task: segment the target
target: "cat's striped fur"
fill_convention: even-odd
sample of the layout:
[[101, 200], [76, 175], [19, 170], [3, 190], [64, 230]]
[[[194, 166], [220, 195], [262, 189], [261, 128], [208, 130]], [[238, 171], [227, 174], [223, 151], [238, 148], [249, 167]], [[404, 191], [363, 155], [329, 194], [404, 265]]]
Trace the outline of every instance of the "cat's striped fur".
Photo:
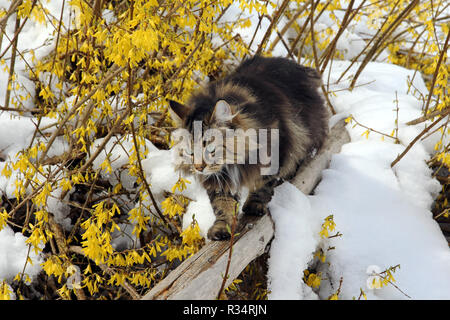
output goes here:
[[[171, 100], [170, 105], [173, 116], [181, 126], [192, 133], [194, 121], [202, 121], [203, 129], [214, 128], [219, 130], [234, 129], [279, 129], [279, 169], [275, 174], [268, 176], [261, 175], [261, 164], [241, 164], [231, 163], [193, 166], [185, 165], [184, 169], [196, 172], [208, 192], [217, 220], [207, 233], [209, 238], [215, 240], [227, 239], [229, 235], [226, 225], [232, 222], [235, 205], [239, 198], [239, 191], [242, 186], [249, 188], [249, 195], [243, 209], [245, 214], [260, 215], [267, 212], [267, 205], [273, 194], [273, 190], [280, 180], [288, 179], [294, 175], [299, 165], [308, 158], [313, 150], [320, 148], [328, 132], [327, 123], [328, 115], [318, 91], [321, 81], [320, 76], [315, 70], [300, 65], [290, 60], [282, 58], [265, 58], [257, 56], [245, 61], [231, 74], [223, 79], [212, 82], [206, 87], [193, 94], [185, 106]], [[225, 101], [232, 116], [224, 120], [219, 118], [218, 101]]]

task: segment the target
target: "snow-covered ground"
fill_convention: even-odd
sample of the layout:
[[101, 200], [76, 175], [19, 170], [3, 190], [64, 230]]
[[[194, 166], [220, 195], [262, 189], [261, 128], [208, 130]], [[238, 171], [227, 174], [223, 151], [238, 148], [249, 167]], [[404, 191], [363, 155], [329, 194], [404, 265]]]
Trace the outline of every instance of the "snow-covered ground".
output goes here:
[[[369, 63], [359, 78], [355, 89], [348, 92], [349, 80], [336, 81], [350, 61], [333, 61], [331, 69], [325, 70], [324, 81], [335, 94], [330, 99], [338, 114], [330, 120], [331, 124], [350, 115], [360, 123], [389, 135], [396, 127], [397, 116], [399, 145], [389, 138], [373, 132], [366, 136], [365, 129], [353, 122], [346, 126], [352, 140], [332, 159], [313, 195], [305, 195], [288, 183], [279, 186], [269, 206], [275, 223], [275, 237], [271, 246], [268, 273], [269, 299], [325, 299], [336, 292], [342, 279], [339, 298], [348, 299], [359, 296], [361, 288], [369, 299], [421, 299], [450, 298], [450, 249], [430, 211], [433, 199], [440, 190], [438, 182], [431, 178], [431, 173], [425, 162], [430, 157], [438, 137], [434, 135], [417, 143], [397, 165], [391, 168], [390, 164], [396, 157], [423, 128], [426, 123], [408, 127], [405, 123], [421, 115], [421, 103], [408, 88], [408, 81], [414, 78], [413, 87], [425, 94], [427, 90], [419, 74], [413, 76], [413, 71], [384, 62], [382, 54], [377, 62]], [[18, 151], [27, 147], [36, 127], [29, 116], [11, 118], [11, 113], [3, 112], [0, 116], [0, 150], [3, 156], [13, 159]], [[170, 190], [179, 177], [172, 166], [172, 151], [158, 150], [148, 143], [149, 154], [142, 164], [159, 203], [164, 199], [164, 191]], [[28, 251], [24, 236], [5, 226], [0, 232], [0, 279], [10, 282], [16, 274], [23, 271]], [[190, 177], [190, 182], [183, 194], [194, 200], [189, 205], [183, 219], [183, 227], [189, 226], [194, 214], [204, 236], [215, 219], [205, 190]], [[50, 44], [34, 52], [40, 58], [52, 49], [51, 40], [52, 26], [44, 27], [31, 23], [22, 31], [19, 50], [38, 48], [45, 42]], [[321, 247], [326, 254], [325, 262], [316, 265], [323, 278], [319, 289], [311, 289], [302, 281], [303, 271], [315, 260], [314, 253]], [[343, 56], [348, 60], [360, 50], [362, 40], [358, 36], [362, 23], [348, 31], [337, 47], [347, 53]], [[369, 270], [383, 271], [400, 264], [394, 275], [396, 282], [379, 289], [368, 288]], [[115, 170], [128, 161], [127, 152], [121, 151], [122, 145], [132, 147], [126, 136], [120, 146], [112, 140], [106, 147], [113, 149], [117, 159], [112, 165]], [[332, 214], [337, 230], [342, 236], [324, 240], [319, 235], [324, 219]], [[24, 84], [23, 94], [32, 93], [31, 84], [26, 78], [25, 65], [19, 61], [17, 65], [18, 81]], [[39, 271], [42, 258], [30, 252], [32, 264], [27, 262], [25, 272], [33, 278]], [[14, 180], [0, 176], [0, 191], [12, 196], [14, 188]], [[254, 14], [249, 17], [253, 23], [252, 28], [235, 30], [246, 39], [251, 38], [258, 17]], [[8, 75], [3, 69], [0, 73], [0, 101], [4, 101], [4, 94]], [[53, 16], [59, 16], [60, 1], [55, 0], [46, 4]], [[269, 23], [265, 20], [254, 41], [254, 47], [261, 39]], [[231, 18], [239, 12], [239, 8], [232, 6], [223, 19]], [[286, 55], [285, 49], [280, 43], [275, 47], [274, 55]], [[134, 185], [125, 174], [123, 180], [125, 189]], [[64, 141], [55, 144], [55, 154], [64, 149]], [[125, 238], [117, 239], [115, 245], [127, 246]], [[93, 166], [99, 166], [103, 159], [101, 154]], [[348, 76], [355, 72], [358, 64], [348, 71]], [[320, 22], [327, 26], [333, 22], [325, 19]], [[9, 6], [9, 1], [0, 1], [0, 6]], [[13, 35], [13, 26], [8, 26], [8, 35]], [[51, 119], [44, 119], [44, 126], [52, 123]], [[9, 41], [3, 41], [2, 52]], [[0, 172], [5, 163], [0, 161]], [[111, 183], [116, 178], [111, 174]]]
[[[404, 149], [430, 122], [408, 127], [405, 123], [420, 116], [423, 102], [418, 99], [418, 92], [425, 96], [428, 91], [419, 73], [388, 63], [386, 51], [379, 55], [376, 62], [368, 63], [352, 91], [347, 90], [360, 63], [355, 63], [338, 83], [338, 79], [350, 64], [349, 60], [357, 55], [364, 47], [362, 36], [374, 34], [374, 30], [367, 27], [367, 20], [364, 16], [359, 22], [352, 22], [337, 43], [337, 47], [346, 60], [332, 62], [323, 74], [323, 82], [334, 93], [330, 99], [337, 113], [330, 121], [330, 126], [340, 119], [350, 116], [367, 127], [389, 135], [397, 128], [398, 145], [394, 140], [373, 132], [365, 134], [366, 129], [352, 122], [346, 126], [352, 141], [342, 147], [341, 152], [332, 158], [329, 169], [325, 170], [321, 181], [312, 196], [305, 196], [293, 186], [286, 183], [278, 187], [270, 206], [275, 225], [275, 237], [271, 246], [268, 275], [269, 299], [326, 299], [338, 290], [342, 278], [339, 299], [359, 298], [361, 288], [369, 299], [450, 299], [450, 249], [430, 210], [433, 199], [441, 189], [439, 183], [431, 177], [431, 173], [425, 162], [434, 151], [434, 146], [439, 139], [439, 133], [417, 142], [403, 159], [391, 169], [390, 164]], [[317, 267], [323, 278], [319, 290], [312, 290], [303, 281], [303, 272], [314, 259], [314, 252], [321, 247], [326, 255], [325, 263], [321, 263]], [[378, 273], [397, 265], [401, 266], [393, 273], [396, 282], [378, 289], [370, 289], [368, 283], [373, 271]], [[323, 241], [319, 236], [322, 224], [328, 215], [333, 215], [336, 228], [342, 236]], [[327, 15], [323, 15], [316, 24], [316, 31], [330, 27], [335, 31], [336, 25]], [[252, 37], [259, 18], [249, 15], [252, 22], [252, 28], [236, 30], [245, 38]], [[274, 55], [286, 56], [288, 50], [279, 42], [273, 51]], [[254, 39], [262, 38], [267, 26], [262, 26]], [[236, 15], [238, 10], [231, 9], [229, 15]], [[282, 20], [279, 29], [287, 22]]]
[[[347, 128], [352, 141], [342, 147], [341, 153], [333, 155], [329, 169], [323, 172], [322, 178], [313, 195], [307, 197], [290, 185], [283, 185], [278, 188], [270, 205], [276, 228], [269, 261], [269, 299], [284, 299], [327, 298], [337, 291], [341, 278], [343, 279], [339, 299], [350, 299], [359, 296], [361, 288], [366, 294], [367, 299], [436, 299], [450, 299], [450, 250], [447, 242], [430, 212], [433, 197], [440, 191], [440, 184], [431, 177], [431, 173], [425, 162], [429, 157], [437, 138], [432, 136], [426, 140], [418, 143], [392, 169], [390, 164], [412, 139], [422, 130], [423, 126], [407, 126], [403, 123], [420, 116], [420, 103], [407, 92], [406, 82], [412, 71], [384, 63], [371, 63], [365, 70], [360, 82], [371, 84], [353, 90], [337, 92], [332, 101], [338, 112], [337, 117], [347, 117], [350, 113], [361, 123], [380, 132], [390, 134], [395, 127], [397, 100], [399, 124], [398, 135], [401, 144], [395, 144], [393, 140], [372, 132], [367, 137], [363, 134], [366, 129], [348, 123]], [[313, 259], [313, 255], [317, 248], [322, 248], [326, 255], [326, 262], [319, 265], [318, 269], [324, 279], [315, 294], [302, 280], [302, 272]], [[372, 271], [381, 272], [397, 264], [401, 267], [393, 274], [396, 282], [379, 289], [370, 289], [367, 282]], [[324, 240], [318, 236], [323, 222], [328, 215], [333, 215], [337, 230], [342, 236]], [[348, 62], [335, 63], [331, 78], [338, 75]], [[414, 84], [426, 91], [419, 77]], [[327, 251], [330, 246], [335, 249]]]
[[[366, 129], [348, 123], [347, 128], [352, 141], [342, 147], [341, 152], [333, 156], [329, 168], [323, 172], [322, 178], [313, 195], [306, 196], [288, 182], [278, 187], [269, 206], [275, 223], [275, 237], [271, 246], [268, 272], [270, 299], [325, 299], [337, 291], [341, 278], [343, 279], [339, 299], [350, 299], [359, 296], [361, 288], [369, 299], [442, 299], [450, 299], [450, 250], [447, 242], [429, 210], [434, 198], [440, 190], [440, 184], [431, 177], [431, 172], [425, 162], [429, 157], [438, 138], [433, 135], [414, 146], [392, 169], [390, 164], [412, 139], [422, 130], [424, 125], [408, 126], [404, 123], [421, 116], [421, 103], [407, 92], [407, 79], [412, 76], [413, 71], [385, 63], [370, 63], [359, 82], [371, 84], [355, 88], [352, 92], [338, 90], [349, 86], [347, 82], [331, 88], [337, 92], [332, 102], [338, 114], [330, 119], [330, 126], [338, 119], [347, 118], [350, 114], [361, 123], [380, 132], [390, 134], [395, 127], [396, 109], [398, 105], [398, 138], [401, 144], [395, 144], [393, 140], [371, 131], [367, 138], [363, 133]], [[215, 219], [205, 191], [190, 177], [191, 185], [182, 193], [196, 201], [191, 202], [184, 217], [184, 227], [188, 226], [194, 214], [204, 236]], [[170, 163], [171, 151], [158, 151], [145, 162], [154, 189], [160, 194], [176, 182], [178, 177]], [[323, 279], [319, 290], [313, 290], [302, 281], [303, 272], [314, 259], [314, 254], [318, 248], [322, 248], [326, 255], [325, 263], [321, 263], [318, 268]], [[394, 274], [395, 283], [379, 289], [370, 289], [367, 282], [371, 275], [371, 271], [381, 272], [396, 265], [401, 265]], [[324, 218], [333, 214], [336, 229], [342, 236], [323, 240], [319, 235]], [[348, 63], [335, 61], [331, 79], [339, 76]], [[426, 90], [420, 77], [416, 77], [414, 86]], [[335, 249], [327, 251], [330, 246]]]

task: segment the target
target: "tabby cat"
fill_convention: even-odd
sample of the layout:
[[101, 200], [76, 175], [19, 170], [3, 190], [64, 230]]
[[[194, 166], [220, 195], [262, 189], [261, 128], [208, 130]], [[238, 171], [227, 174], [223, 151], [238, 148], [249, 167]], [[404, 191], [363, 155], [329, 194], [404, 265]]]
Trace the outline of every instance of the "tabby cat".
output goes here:
[[[214, 223], [208, 232], [208, 238], [214, 240], [224, 240], [230, 237], [229, 231], [242, 188], [247, 187], [250, 192], [242, 208], [243, 214], [262, 215], [268, 212], [267, 205], [273, 195], [273, 190], [281, 181], [291, 178], [302, 163], [312, 157], [316, 150], [320, 148], [328, 132], [328, 113], [317, 90], [321, 83], [320, 75], [314, 70], [284, 58], [269, 58], [255, 56], [246, 60], [232, 73], [223, 79], [211, 82], [204, 88], [194, 93], [185, 105], [170, 100], [170, 108], [173, 120], [189, 134], [190, 146], [183, 151], [192, 161], [180, 165], [180, 169], [194, 173], [203, 184], [208, 193], [216, 218]], [[237, 140], [245, 139], [245, 153], [236, 152]], [[263, 162], [264, 154], [260, 152], [264, 146], [266, 156], [274, 163]], [[264, 132], [267, 134], [251, 135], [247, 132]], [[212, 137], [201, 133], [210, 131], [214, 133]], [[224, 138], [218, 139], [220, 132]]]

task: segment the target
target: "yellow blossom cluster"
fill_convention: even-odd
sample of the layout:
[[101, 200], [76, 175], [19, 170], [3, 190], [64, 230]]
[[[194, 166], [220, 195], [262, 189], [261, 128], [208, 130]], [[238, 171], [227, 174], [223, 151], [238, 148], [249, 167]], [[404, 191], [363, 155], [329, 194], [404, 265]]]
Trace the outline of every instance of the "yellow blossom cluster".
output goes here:
[[[185, 101], [192, 91], [209, 79], [218, 78], [228, 71], [223, 67], [255, 53], [254, 45], [263, 55], [271, 55], [277, 43], [285, 46], [290, 57], [323, 71], [336, 59], [342, 59], [346, 53], [338, 49], [337, 42], [351, 22], [365, 21], [376, 35], [363, 40], [366, 45], [360, 56], [351, 58], [358, 62], [367, 54], [372, 61], [386, 48], [391, 62], [417, 70], [430, 78], [427, 82], [431, 95], [423, 97], [425, 113], [447, 110], [449, 104], [448, 83], [449, 66], [444, 44], [449, 25], [438, 18], [445, 6], [445, 0], [427, 1], [387, 0], [346, 1], [334, 0], [325, 1], [193, 0], [64, 0], [62, 10], [69, 13], [65, 20], [48, 11], [43, 0], [10, 1], [12, 10], [0, 9], [0, 42], [14, 48], [14, 41], [20, 41], [21, 26], [29, 22], [53, 27], [52, 50], [43, 58], [38, 58], [34, 48], [12, 53], [25, 62], [27, 75], [36, 88], [21, 82], [12, 60], [0, 52], [0, 68], [10, 74], [6, 91], [11, 98], [4, 110], [33, 119], [36, 129], [26, 148], [8, 159], [0, 159], [3, 165], [0, 174], [14, 185], [13, 198], [3, 201], [0, 193], [0, 230], [7, 225], [24, 234], [31, 249], [46, 256], [42, 267], [47, 276], [56, 278], [57, 293], [62, 299], [85, 298], [103, 299], [121, 296], [138, 298], [170, 272], [175, 260], [182, 261], [199, 250], [204, 243], [197, 222], [182, 230], [181, 219], [190, 200], [182, 194], [189, 182], [181, 176], [162, 199], [152, 192], [152, 179], [143, 166], [142, 161], [150, 156], [148, 141], [161, 149], [170, 149], [173, 123], [168, 114], [168, 100]], [[224, 19], [232, 5], [263, 20], [268, 19], [274, 24], [263, 32], [277, 34], [276, 40], [250, 44], [233, 31], [252, 27], [258, 29], [249, 18]], [[3, 19], [15, 12], [18, 39], [7, 37]], [[450, 166], [448, 147], [441, 141], [437, 146], [437, 159]], [[333, 216], [328, 216], [320, 232], [321, 238], [328, 238], [335, 227]], [[0, 299], [7, 299], [14, 291], [5, 281], [0, 286]], [[313, 287], [320, 285], [320, 275], [308, 273], [304, 282]], [[70, 286], [66, 280], [74, 275], [74, 266], [79, 267], [80, 284]], [[63, 224], [55, 210], [55, 202], [59, 203], [70, 223]], [[317, 20], [327, 14], [334, 26], [316, 25]], [[113, 238], [121, 238], [128, 245], [120, 248], [113, 245]], [[111, 145], [126, 156], [126, 162], [108, 149]], [[325, 262], [325, 252], [317, 252], [316, 259]], [[257, 297], [266, 298], [267, 290], [258, 289]], [[289, 27], [276, 25], [282, 17]], [[448, 134], [447, 126], [440, 128], [443, 137]], [[286, 36], [288, 29], [294, 31], [293, 39]], [[28, 281], [25, 276], [16, 277], [17, 281]], [[31, 102], [34, 107], [29, 111], [25, 106]]]

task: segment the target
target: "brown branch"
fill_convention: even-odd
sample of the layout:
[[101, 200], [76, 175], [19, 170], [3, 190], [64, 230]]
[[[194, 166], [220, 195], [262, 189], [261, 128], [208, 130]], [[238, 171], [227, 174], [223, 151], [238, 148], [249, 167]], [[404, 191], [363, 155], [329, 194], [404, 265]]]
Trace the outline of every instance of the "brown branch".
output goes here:
[[[317, 52], [316, 47], [316, 43], [314, 33], [314, 15], [315, 7], [314, 0], [311, 0], [311, 4], [312, 8], [311, 9], [310, 20], [311, 44], [313, 51], [313, 55], [315, 63], [315, 68], [318, 73], [321, 74], [319, 67], [319, 61]], [[326, 101], [329, 107], [332, 114], [335, 116], [336, 112], [329, 98], [324, 85], [321, 82], [321, 89], [323, 92]]]
[[[328, 0], [327, 2], [322, 8], [316, 16], [314, 20], [314, 23], [316, 23], [327, 8], [331, 3], [332, 0]], [[298, 37], [300, 37], [303, 33], [308, 34], [309, 31], [304, 31], [310, 21], [311, 15], [308, 15], [308, 17], [302, 27], [299, 33]], [[306, 44], [307, 40], [307, 36], [306, 35], [303, 39], [302, 43], [298, 51], [297, 58], [298, 56], [298, 61], [300, 61], [300, 58], [303, 51], [303, 49]], [[317, 2], [317, 4], [321, 1], [319, 0]]]
[[[154, 207], [158, 215], [165, 225], [170, 229], [170, 225], [159, 208], [159, 207], [156, 201], [148, 183], [145, 177], [144, 171], [142, 166], [138, 142], [137, 144], [136, 134], [133, 122], [129, 123], [132, 134], [133, 142], [137, 158], [137, 162], [139, 170], [138, 173], [150, 197]], [[129, 78], [127, 84], [127, 102], [128, 106], [127, 111], [131, 117], [132, 113], [132, 103], [131, 99], [133, 83], [133, 71], [128, 63], [128, 70]]]
[[[291, 55], [292, 55], [295, 49], [295, 48], [300, 40], [309, 21], [310, 17], [310, 14], [306, 19], [306, 20], [298, 32], [296, 37], [291, 43], [291, 47], [288, 54]], [[299, 50], [298, 55], [299, 58], [302, 50]], [[300, 49], [302, 49], [303, 45], [302, 46]], [[307, 5], [306, 3], [305, 5]]]
[[[51, 231], [54, 236], [59, 252], [63, 259], [69, 263], [70, 263], [69, 258], [69, 248], [67, 244], [63, 229], [54, 219], [53, 214], [48, 213], [48, 220], [49, 226]], [[78, 300], [87, 300], [83, 290], [81, 289], [74, 288], [75, 295], [77, 296]]]
[[21, 5], [22, 1], [23, 0], [14, 0], [16, 1], [12, 2], [5, 16], [0, 19], [0, 29], [1, 27], [0, 34], [0, 49], [1, 47], [4, 33], [5, 35], [6, 33], [6, 28], [7, 22], [9, 18], [16, 10], [19, 5]]
[[4, 105], [6, 109], [7, 108], [9, 107], [11, 90], [12, 84], [11, 84], [14, 73], [16, 57], [17, 46], [18, 40], [18, 33], [20, 25], [20, 19], [17, 15], [16, 17], [15, 26], [15, 37], [12, 43], [12, 48], [10, 66], [6, 92]]
[[319, 62], [317, 53], [315, 37], [314, 30], [314, 13], [316, 6], [314, 2], [314, 0], [311, 0], [311, 10], [310, 17], [309, 22], [310, 20], [310, 27], [311, 43], [313, 54], [315, 68], [320, 75], [319, 65]]
[[443, 60], [444, 54], [447, 53], [447, 50], [450, 37], [450, 30], [448, 30], [444, 46], [440, 54], [439, 59], [434, 72], [431, 84], [429, 93], [428, 95], [426, 104], [424, 110], [424, 114], [426, 115], [428, 111], [429, 106], [433, 92], [437, 77], [439, 73], [439, 70]]
[[[262, 15], [258, 12], [259, 19], [257, 25], [250, 41], [248, 45], [248, 49], [249, 51], [251, 47], [257, 34], [262, 22], [262, 21], [266, 15]], [[265, 6], [267, 6], [268, 2], [268, 0], [265, 1]], [[245, 58], [247, 54], [247, 52], [245, 52], [244, 57]]]
[[[9, 49], [13, 44], [16, 40], [18, 36], [23, 28], [26, 22], [28, 21], [29, 17], [30, 16], [26, 16], [18, 29], [15, 31], [14, 36], [13, 38], [0, 56], [0, 59], [2, 59]], [[30, 12], [32, 11], [36, 4], [37, 0], [34, 0], [32, 4]]]
[[424, 135], [433, 127], [443, 119], [443, 118], [442, 114], [438, 119], [429, 126], [422, 131], [419, 135], [414, 138], [411, 142], [399, 156], [392, 162], [390, 166], [392, 167], [400, 161], [404, 156], [420, 138]]
[[410, 121], [405, 124], [410, 125], [415, 125], [423, 122], [433, 118], [436, 116], [440, 116], [439, 115], [443, 117], [449, 114], [450, 114], [450, 106], [447, 106], [447, 107], [441, 110], [437, 110], [415, 119]]
[[263, 38], [259, 44], [256, 54], [257, 55], [261, 54], [262, 51], [272, 32], [273, 27], [277, 24], [280, 17], [286, 8], [289, 3], [289, 0], [284, 0], [277, 11], [275, 13], [270, 24], [263, 37]]
[[394, 31], [398, 26], [414, 8], [416, 6], [419, 4], [419, 0], [413, 0], [398, 16], [387, 28], [378, 38], [372, 47], [366, 55], [361, 63], [350, 84], [350, 88], [354, 87], [359, 76], [365, 67], [367, 65], [374, 55], [379, 49], [381, 45]]
[[[72, 108], [66, 116], [61, 122], [59, 128], [53, 132], [47, 144], [46, 148], [36, 163], [38, 165], [45, 159], [52, 143], [54, 142], [57, 136], [59, 136], [65, 125], [80, 106], [91, 98], [98, 89], [106, 86], [112, 79], [116, 75], [123, 70], [123, 67], [119, 67], [115, 64], [108, 72], [101, 82], [93, 89], [81, 100], [74, 106]], [[125, 117], [128, 112], [124, 112], [119, 118], [100, 146], [87, 162], [82, 166], [80, 170], [75, 170], [78, 172], [84, 171], [95, 159], [100, 153], [115, 131]], [[26, 197], [9, 212], [11, 216], [24, 205], [33, 198], [42, 189], [46, 182], [44, 182], [39, 185]], [[52, 172], [49, 176], [47, 180], [49, 180], [55, 177], [63, 170], [64, 166], [62, 164], [58, 169]], [[24, 185], [25, 190], [28, 186], [30, 181], [28, 178]]]
[[334, 54], [338, 40], [342, 35], [351, 21], [353, 21], [353, 19], [362, 7], [366, 0], [363, 0], [360, 4], [357, 9], [353, 9], [354, 0], [352, 0], [348, 6], [339, 29], [336, 35], [321, 57], [320, 61], [321, 63], [321, 73], [323, 73], [328, 63], [332, 58]]
[[0, 111], [6, 111], [22, 113], [25, 112], [41, 112], [42, 110], [37, 108], [27, 109], [20, 109], [8, 107], [4, 107], [0, 106]]
[[102, 17], [102, 10], [101, 12], [102, 6], [102, 0], [95, 0], [95, 2], [93, 6], [93, 12], [95, 16], [99, 19], [103, 18]]
[[60, 17], [58, 25], [57, 34], [55, 45], [55, 53], [53, 57], [51, 69], [50, 80], [49, 78], [48, 86], [51, 87], [51, 82], [52, 82], [54, 66], [55, 66], [58, 49], [58, 45], [60, 40], [61, 30], [62, 23], [64, 10], [65, 4], [65, 0], [63, 0], [61, 10]]
[[[370, 37], [369, 40], [364, 48], [356, 56], [351, 59], [351, 63], [349, 65], [340, 76], [336, 82], [339, 83], [344, 76], [359, 59], [370, 46], [378, 37], [382, 30], [385, 24], [387, 23], [388, 19], [386, 18], [381, 25], [374, 36]], [[397, 2], [393, 7], [392, 7], [390, 12], [389, 12], [388, 16], [392, 15], [396, 7], [397, 7], [398, 1]], [[355, 84], [355, 86], [353, 88], [357, 86]]]
[[[270, 47], [268, 51], [272, 52], [275, 47], [278, 43], [279, 40], [283, 41], [282, 37], [283, 37], [286, 32], [288, 31], [291, 26], [305, 10], [307, 6], [309, 5], [305, 4], [299, 8], [288, 22], [283, 28], [280, 32], [277, 33], [278, 37], [272, 42]], [[292, 55], [292, 52], [290, 52], [290, 55]]]

